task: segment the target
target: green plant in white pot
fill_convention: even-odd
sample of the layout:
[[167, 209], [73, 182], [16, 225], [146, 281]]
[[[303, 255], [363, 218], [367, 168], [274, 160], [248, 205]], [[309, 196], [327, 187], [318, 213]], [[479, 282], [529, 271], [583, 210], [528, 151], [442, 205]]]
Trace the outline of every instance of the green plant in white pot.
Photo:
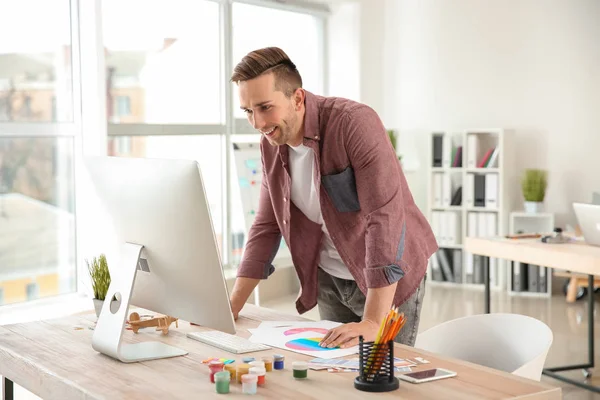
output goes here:
[[111, 280], [107, 262], [105, 254], [101, 254], [98, 258], [94, 257], [91, 263], [86, 260], [87, 265], [91, 280], [94, 297], [93, 301], [96, 314], [99, 317]]
[[[394, 130], [389, 129], [388, 131], [387, 129], [388, 136], [392, 144], [393, 149], [397, 152], [397, 147], [396, 149], [397, 143], [396, 131]], [[400, 161], [402, 160], [402, 156], [401, 155], [397, 155], [398, 160]]]
[[521, 182], [522, 191], [525, 202], [525, 211], [531, 213], [541, 212], [543, 203], [545, 197], [547, 185], [547, 171], [536, 169], [526, 169]]

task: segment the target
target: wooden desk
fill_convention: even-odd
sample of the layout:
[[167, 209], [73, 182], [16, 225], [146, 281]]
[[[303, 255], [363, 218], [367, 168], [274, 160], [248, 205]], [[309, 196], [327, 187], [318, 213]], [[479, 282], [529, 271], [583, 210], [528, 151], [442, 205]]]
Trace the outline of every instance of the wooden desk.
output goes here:
[[498, 258], [513, 261], [543, 266], [555, 269], [567, 270], [588, 275], [588, 363], [568, 366], [544, 369], [544, 374], [588, 390], [600, 393], [600, 388], [585, 383], [561, 376], [557, 372], [579, 369], [583, 369], [586, 377], [592, 376], [590, 369], [594, 367], [594, 275], [600, 275], [600, 247], [587, 245], [582, 241], [574, 241], [570, 243], [558, 244], [552, 244], [544, 243], [537, 239], [478, 238], [474, 237], [467, 237], [465, 241], [465, 251], [485, 257], [484, 268], [485, 298], [485, 312], [490, 313], [489, 258]]
[[[173, 325], [168, 337], [150, 330], [142, 331], [136, 335], [127, 330], [124, 336], [130, 342], [141, 340], [159, 340], [190, 351], [187, 356], [129, 364], [125, 364], [98, 353], [92, 349], [91, 344], [95, 315], [87, 314], [53, 320], [12, 325], [0, 327], [0, 374], [45, 399], [165, 399], [180, 398], [184, 399], [241, 397], [241, 385], [232, 383], [230, 395], [218, 395], [209, 380], [209, 369], [201, 361], [211, 357], [242, 358], [184, 337], [187, 331], [204, 329], [181, 321], [178, 329]], [[401, 381], [399, 390], [382, 394], [372, 394], [356, 390], [353, 386], [354, 373], [333, 373], [309, 370], [308, 380], [297, 381], [292, 378], [291, 362], [295, 360], [309, 360], [311, 357], [279, 349], [245, 354], [258, 356], [277, 353], [285, 354], [285, 370], [268, 372], [266, 386], [258, 389], [258, 398], [346, 399], [385, 398], [426, 399], [482, 399], [518, 398], [537, 399], [561, 399], [561, 389], [506, 373], [466, 362], [441, 357], [405, 346], [396, 345], [397, 357], [421, 356], [432, 362], [414, 369], [421, 370], [430, 367], [442, 367], [458, 372], [458, 377], [417, 385]], [[302, 319], [247, 304], [237, 324], [239, 336], [250, 337], [247, 329], [257, 327], [260, 321]]]

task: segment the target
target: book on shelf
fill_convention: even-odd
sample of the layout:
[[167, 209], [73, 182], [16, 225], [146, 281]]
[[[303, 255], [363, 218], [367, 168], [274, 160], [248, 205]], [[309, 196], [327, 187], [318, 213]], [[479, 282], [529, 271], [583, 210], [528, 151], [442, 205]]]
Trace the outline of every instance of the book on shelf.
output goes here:
[[[481, 142], [477, 134], [470, 134], [467, 138], [467, 168], [493, 168], [498, 167], [499, 150], [498, 146], [493, 146], [489, 148], [485, 148], [485, 142]], [[479, 160], [480, 151], [483, 152], [483, 157]]]
[[453, 147], [452, 153], [452, 167], [454, 168], [458, 168], [462, 167], [462, 154], [463, 146], [459, 146], [457, 147]]

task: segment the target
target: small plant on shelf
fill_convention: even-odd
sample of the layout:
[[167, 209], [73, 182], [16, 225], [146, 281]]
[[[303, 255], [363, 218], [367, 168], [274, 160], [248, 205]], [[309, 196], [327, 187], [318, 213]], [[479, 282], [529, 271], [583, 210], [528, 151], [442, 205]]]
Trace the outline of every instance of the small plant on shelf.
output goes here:
[[[396, 152], [397, 150], [397, 139], [395, 131], [390, 129], [391, 130], [387, 130], [388, 136], [393, 147]], [[399, 161], [403, 160], [401, 155], [397, 155]]]
[[535, 213], [541, 211], [541, 206], [545, 198], [547, 186], [547, 171], [538, 169], [526, 169], [521, 182], [522, 191], [525, 202], [525, 207], [526, 211]]

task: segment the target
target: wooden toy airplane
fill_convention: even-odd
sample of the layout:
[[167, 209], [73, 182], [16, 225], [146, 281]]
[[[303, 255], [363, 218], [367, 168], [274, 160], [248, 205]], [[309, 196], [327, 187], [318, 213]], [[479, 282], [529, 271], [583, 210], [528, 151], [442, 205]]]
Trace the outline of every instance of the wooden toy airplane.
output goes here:
[[134, 333], [138, 333], [139, 328], [151, 327], [156, 326], [157, 331], [161, 330], [163, 335], [167, 335], [171, 324], [175, 322], [176, 327], [178, 327], [178, 318], [167, 316], [158, 317], [144, 320], [142, 320], [137, 312], [132, 312], [129, 317], [129, 323]]

